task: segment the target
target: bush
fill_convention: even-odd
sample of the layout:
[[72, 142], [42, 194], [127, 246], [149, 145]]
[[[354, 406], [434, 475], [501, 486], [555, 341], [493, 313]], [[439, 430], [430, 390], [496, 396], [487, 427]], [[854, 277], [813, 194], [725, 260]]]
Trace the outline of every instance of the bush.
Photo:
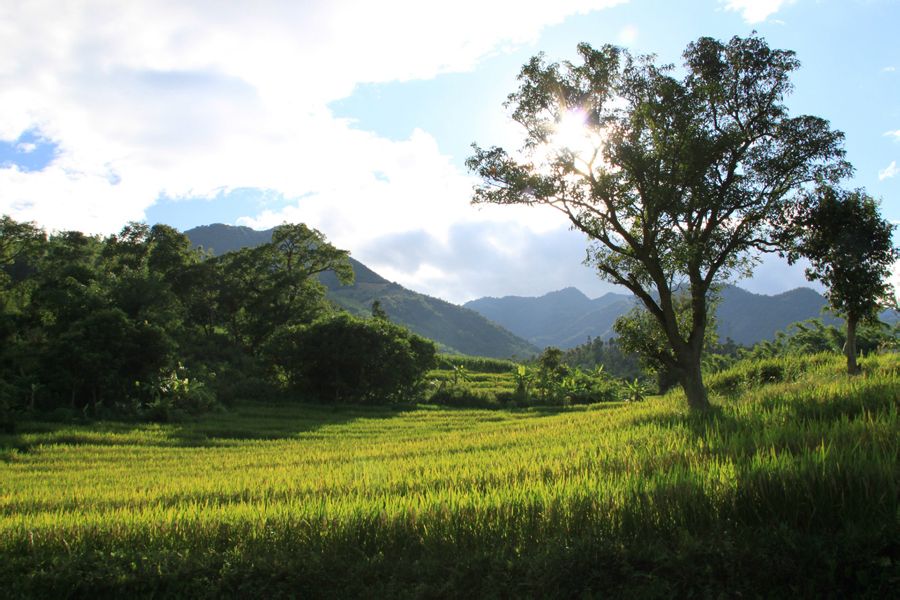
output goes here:
[[[428, 403], [454, 407], [479, 408], [498, 408], [500, 405], [497, 396], [489, 392], [481, 391], [468, 388], [458, 385], [440, 386], [428, 399]], [[512, 393], [506, 392], [507, 396], [511, 397]]]
[[[163, 422], [174, 421], [185, 415], [194, 416], [211, 411], [219, 406], [214, 391], [200, 379], [191, 376], [185, 368], [180, 364], [173, 370], [162, 370], [156, 380], [143, 386], [150, 399], [141, 408], [141, 414], [148, 419]], [[214, 377], [208, 373], [206, 377]]]
[[362, 319], [343, 313], [303, 326], [284, 327], [269, 339], [265, 352], [279, 369], [286, 385], [291, 389], [307, 394], [317, 401], [328, 403], [367, 403], [372, 404], [408, 400], [416, 395], [426, 372], [436, 365], [436, 351], [434, 343], [384, 319]]
[[745, 358], [739, 361], [729, 368], [711, 375], [706, 380], [706, 384], [709, 390], [720, 394], [731, 395], [753, 388], [772, 383], [789, 382], [794, 381], [805, 373], [816, 370], [826, 365], [838, 355], [830, 352], [810, 355], [788, 355], [765, 358]]

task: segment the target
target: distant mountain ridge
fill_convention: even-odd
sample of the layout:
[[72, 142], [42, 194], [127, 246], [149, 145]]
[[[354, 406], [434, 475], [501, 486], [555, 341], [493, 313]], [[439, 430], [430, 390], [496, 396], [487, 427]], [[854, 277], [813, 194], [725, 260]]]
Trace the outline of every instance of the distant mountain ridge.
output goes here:
[[[498, 358], [527, 357], [537, 352], [537, 348], [528, 342], [486, 318], [478, 312], [435, 298], [409, 290], [385, 279], [352, 257], [350, 261], [355, 273], [355, 282], [348, 286], [341, 285], [333, 273], [327, 272], [320, 275], [320, 281], [326, 286], [328, 298], [346, 311], [359, 315], [369, 315], [373, 301], [377, 299], [390, 318], [417, 333], [433, 340], [445, 351]], [[193, 244], [217, 255], [266, 243], [271, 240], [272, 230], [258, 231], [248, 227], [213, 224], [190, 229], [184, 232]]]
[[592, 300], [575, 288], [569, 287], [537, 297], [524, 297], [510, 296], [502, 298], [482, 298], [468, 302], [464, 306], [478, 312], [541, 348], [548, 346], [568, 348], [584, 343], [587, 337], [612, 338], [612, 325], [616, 318], [630, 309], [634, 302], [633, 297], [624, 294], [610, 293]]
[[[566, 288], [537, 297], [524, 297], [510, 296], [499, 298], [485, 297], [468, 302], [463, 305], [476, 311], [539, 347], [554, 346], [567, 349], [586, 342], [589, 337], [606, 339], [614, 336], [612, 326], [616, 319], [634, 306], [637, 300], [631, 295], [610, 293], [592, 300], [575, 288]], [[802, 287], [772, 296], [755, 294], [735, 286], [725, 286], [716, 312], [720, 339], [730, 338], [743, 345], [751, 345], [765, 339], [773, 339], [776, 333], [794, 322], [820, 317], [827, 323], [840, 323], [839, 319], [821, 313], [827, 302], [822, 295], [811, 289]], [[882, 318], [889, 321], [898, 320], [897, 312], [883, 313]]]

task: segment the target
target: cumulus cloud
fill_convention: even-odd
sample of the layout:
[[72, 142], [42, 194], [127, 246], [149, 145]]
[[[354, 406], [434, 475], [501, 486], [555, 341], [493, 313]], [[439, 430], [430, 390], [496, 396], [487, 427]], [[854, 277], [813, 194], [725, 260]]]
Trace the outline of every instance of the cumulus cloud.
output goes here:
[[896, 165], [896, 161], [893, 161], [884, 169], [878, 172], [878, 179], [881, 181], [891, 178], [895, 177], [900, 171]]
[[534, 296], [573, 285], [591, 296], [598, 296], [609, 291], [627, 292], [599, 279], [594, 270], [581, 264], [586, 255], [587, 241], [583, 234], [561, 227], [538, 233], [529, 227], [518, 222], [480, 221], [452, 225], [443, 239], [421, 230], [386, 236], [373, 240], [359, 249], [354, 255], [387, 279], [402, 282], [414, 289], [425, 290], [440, 297], [460, 303], [482, 296], [500, 296], [513, 295]]
[[896, 130], [890, 131], [888, 131], [883, 134], [884, 136], [893, 137], [896, 141], [900, 141], [900, 129]]
[[[437, 4], [403, 0], [376, 3], [361, 1], [259, 2], [250, 10], [245, 5], [201, 0], [109, 3], [87, 1], [59, 4], [50, 0], [0, 5], [0, 140], [12, 141], [30, 129], [57, 146], [53, 161], [43, 169], [27, 171], [10, 164], [0, 168], [0, 211], [53, 228], [76, 228], [94, 232], [116, 231], [127, 219], [139, 219], [158, 198], [215, 197], [236, 188], [265, 188], [291, 198], [308, 197], [283, 214], [248, 215], [247, 222], [260, 223], [294, 217], [326, 229], [333, 221], [349, 231], [381, 233], [409, 226], [408, 207], [426, 205], [439, 216], [458, 215], [469, 192], [465, 176], [453, 169], [426, 132], [416, 132], [407, 140], [393, 142], [354, 128], [348, 121], [334, 118], [327, 104], [351, 93], [358, 83], [414, 80], [470, 69], [491, 53], [536, 39], [543, 28], [573, 15], [617, 4], [621, 0], [566, 0], [559, 2], [481, 2], [474, 0]], [[410, 189], [425, 179], [400, 173], [408, 166], [435, 177], [430, 188]]]
[[[406, 140], [389, 140], [334, 116], [327, 105], [352, 93], [358, 84], [415, 80], [471, 69], [488, 55], [535, 40], [543, 29], [572, 15], [611, 6], [623, 0], [586, 0], [429, 3], [405, 0], [379, 2], [314, 0], [303, 2], [260, 1], [250, 11], [239, 4], [209, 0], [106, 3], [66, 2], [0, 3], [0, 139], [40, 154], [42, 145], [53, 145], [48, 164], [32, 169], [12, 164], [0, 164], [0, 212], [53, 229], [79, 229], [100, 234], [117, 230], [128, 220], [141, 220], [158, 198], [209, 198], [212, 204], [233, 190], [260, 189], [287, 200], [275, 208], [249, 208], [239, 223], [261, 228], [288, 221], [309, 223], [385, 276], [413, 288], [461, 302], [482, 295], [536, 295], [573, 284], [594, 297], [612, 289], [582, 264], [587, 241], [551, 209], [491, 206], [474, 209], [468, 204], [473, 180], [443, 154], [431, 133], [416, 128]], [[734, 0], [728, 6], [748, 18], [764, 18], [782, 6], [779, 1], [762, 10]], [[638, 30], [625, 27], [621, 42], [634, 41]], [[18, 141], [24, 132], [32, 132], [35, 141]]]
[[752, 24], [764, 22], [769, 16], [778, 12], [783, 6], [792, 2], [794, 0], [719, 0], [725, 4], [726, 10], [740, 12], [744, 20], [748, 23]]

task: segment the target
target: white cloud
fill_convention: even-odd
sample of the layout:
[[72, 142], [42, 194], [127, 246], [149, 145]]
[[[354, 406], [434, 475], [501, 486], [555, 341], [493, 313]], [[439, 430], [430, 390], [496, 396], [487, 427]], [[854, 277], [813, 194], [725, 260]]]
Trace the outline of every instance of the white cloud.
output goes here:
[[896, 161], [892, 161], [885, 169], [881, 170], [878, 174], [878, 179], [881, 181], [891, 178], [895, 177], [900, 171], [896, 165]]
[[895, 140], [900, 141], [900, 129], [892, 131], [888, 131], [883, 134], [885, 136], [893, 137]]
[[450, 164], [429, 134], [420, 130], [399, 143], [356, 129], [330, 112], [328, 103], [351, 94], [356, 84], [431, 78], [441, 73], [468, 70], [489, 54], [535, 40], [543, 28], [573, 15], [614, 5], [623, 0], [590, 0], [427, 3], [410, 0], [377, 3], [364, 1], [259, 2], [253, 6], [209, 0], [113, 3], [75, 1], [64, 6], [49, 0], [0, 5], [0, 139], [12, 141], [30, 129], [57, 145], [54, 161], [43, 170], [24, 172], [13, 166], [0, 167], [0, 211], [50, 227], [100, 232], [116, 231], [128, 219], [139, 219], [159, 197], [211, 197], [234, 188], [266, 188], [290, 198], [308, 197], [282, 212], [247, 216], [245, 223], [266, 224], [288, 218], [309, 222], [343, 243], [407, 228], [424, 220], [444, 228], [474, 212], [467, 204], [471, 181]]
[[725, 6], [726, 10], [740, 12], [744, 20], [748, 23], [752, 24], [764, 22], [769, 16], [776, 13], [786, 4], [792, 3], [794, 0], [720, 0]]
[[28, 154], [32, 152], [37, 149], [37, 144], [30, 142], [21, 142], [15, 145], [16, 151], [24, 154]]
[[896, 67], [894, 66], [886, 66], [882, 68], [883, 73], [884, 72], [894, 72], [896, 71]]

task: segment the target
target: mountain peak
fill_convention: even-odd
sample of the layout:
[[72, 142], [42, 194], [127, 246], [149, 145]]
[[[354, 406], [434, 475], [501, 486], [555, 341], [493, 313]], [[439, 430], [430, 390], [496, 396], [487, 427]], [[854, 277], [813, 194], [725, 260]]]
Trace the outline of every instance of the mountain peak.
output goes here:
[[586, 300], [590, 300], [587, 296], [577, 288], [571, 286], [559, 290], [548, 292], [540, 298], [549, 299]]

